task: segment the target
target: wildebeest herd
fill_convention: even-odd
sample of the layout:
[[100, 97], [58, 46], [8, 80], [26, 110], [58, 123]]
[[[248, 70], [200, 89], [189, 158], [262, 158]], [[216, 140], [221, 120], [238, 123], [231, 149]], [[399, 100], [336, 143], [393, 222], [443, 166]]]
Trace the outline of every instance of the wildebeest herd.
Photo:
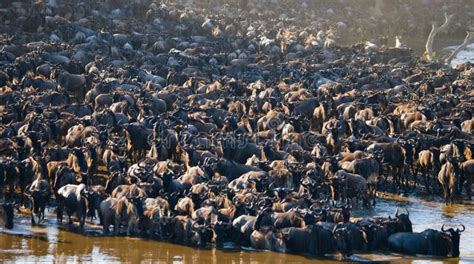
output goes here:
[[402, 253], [458, 257], [462, 226], [414, 233], [408, 210], [390, 217], [351, 218], [351, 207], [372, 209], [380, 192], [440, 194], [449, 204], [465, 198], [470, 199], [474, 169], [472, 132], [474, 127], [471, 98], [474, 68], [466, 63], [453, 68], [439, 63], [430, 63], [417, 59], [408, 48], [358, 44], [348, 47], [337, 47], [332, 27], [327, 30], [300, 26], [289, 19], [266, 12], [253, 12], [252, 4], [242, 0], [239, 6], [228, 5], [220, 15], [201, 8], [149, 0], [121, 1], [58, 1], [29, 3], [6, 1], [1, 4], [5, 11], [0, 57], [0, 185], [1, 189], [0, 224], [12, 229], [15, 207], [29, 207], [32, 224], [43, 224], [47, 207], [56, 211], [59, 224], [67, 214], [70, 226], [76, 218], [83, 229], [87, 218], [98, 218], [105, 234], [110, 232], [144, 236], [194, 246], [224, 245], [225, 241], [260, 249], [320, 256], [338, 253], [349, 255], [356, 251], [374, 251], [385, 250]]

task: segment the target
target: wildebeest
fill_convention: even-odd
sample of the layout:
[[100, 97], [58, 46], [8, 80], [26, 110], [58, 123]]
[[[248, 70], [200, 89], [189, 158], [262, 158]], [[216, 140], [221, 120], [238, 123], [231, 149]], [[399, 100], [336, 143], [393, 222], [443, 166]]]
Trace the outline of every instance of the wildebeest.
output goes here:
[[459, 251], [460, 235], [465, 229], [464, 225], [461, 225], [462, 229], [456, 229], [450, 228], [445, 230], [443, 225], [441, 229], [441, 232], [433, 229], [428, 229], [420, 233], [412, 233], [402, 232], [391, 235], [388, 239], [390, 249], [395, 252], [413, 255], [417, 254], [422, 255], [427, 255], [443, 257], [449, 256], [454, 257], [458, 257], [460, 253]]
[[262, 231], [254, 230], [250, 237], [250, 243], [253, 248], [269, 250], [283, 253], [286, 252], [286, 246], [281, 233], [266, 229]]
[[75, 97], [79, 102], [83, 102], [82, 101], [87, 91], [88, 87], [89, 86], [87, 77], [81, 75], [73, 74], [70, 73], [66, 71], [61, 71], [63, 72], [53, 72], [53, 74], [57, 75], [58, 82], [61, 88], [65, 89], [65, 91], [69, 93]]
[[[38, 177], [34, 182], [30, 184], [25, 192], [25, 194], [30, 200], [31, 221], [33, 225], [40, 221], [44, 220], [44, 214], [47, 203], [48, 204], [50, 196], [50, 186], [48, 182], [42, 178]], [[37, 217], [38, 221], [35, 221], [34, 215]]]
[[460, 165], [460, 167], [462, 175], [459, 180], [460, 181], [460, 185], [461, 187], [465, 180], [465, 182], [468, 199], [471, 200], [472, 191], [472, 187], [471, 186], [474, 179], [474, 160], [471, 159], [464, 162]]
[[120, 226], [123, 225], [127, 227], [127, 235], [129, 235], [138, 228], [139, 216], [140, 218], [139, 211], [143, 208], [137, 208], [133, 202], [129, 201], [126, 197], [116, 198], [111, 197], [102, 201], [100, 205], [99, 214], [101, 221], [103, 227], [104, 233], [108, 233], [110, 225], [113, 225], [115, 234], [119, 234]]
[[391, 168], [393, 179], [399, 188], [403, 183], [407, 184], [407, 180], [404, 177], [405, 155], [403, 148], [399, 144], [395, 142], [396, 143], [374, 143], [367, 147], [367, 152], [382, 153], [380, 163]]
[[442, 187], [443, 189], [443, 194], [446, 204], [452, 204], [454, 199], [455, 191], [455, 186], [457, 175], [456, 171], [455, 170], [453, 162], [457, 162], [452, 159], [443, 164], [438, 174], [438, 181]]
[[305, 222], [303, 218], [297, 210], [293, 209], [287, 212], [279, 213], [281, 212], [272, 212], [271, 208], [267, 208], [260, 213], [257, 217], [255, 224], [255, 229], [258, 230], [263, 227], [266, 226], [279, 229], [287, 227], [305, 227]]
[[79, 219], [79, 224], [81, 229], [83, 230], [87, 214], [88, 204], [86, 185], [81, 183], [80, 185], [68, 184], [60, 188], [58, 191], [57, 203], [58, 203], [57, 217], [59, 222], [62, 222], [64, 207], [67, 213], [70, 225], [72, 225], [72, 215], [75, 214]]
[[423, 175], [425, 185], [429, 193], [430, 183], [430, 173], [431, 173], [435, 175], [439, 167], [439, 151], [437, 151], [433, 149], [434, 150], [424, 150], [419, 152], [418, 159], [418, 166], [414, 176], [415, 178], [415, 186], [416, 184], [416, 175], [419, 169], [421, 171]]
[[343, 200], [347, 200], [352, 201], [352, 199], [357, 199], [362, 200], [364, 206], [370, 209], [369, 193], [367, 181], [366, 179], [359, 175], [346, 172], [347, 171], [339, 170], [334, 176], [331, 180], [331, 185], [332, 199], [335, 200], [339, 198]]
[[310, 254], [314, 256], [324, 256], [327, 254], [331, 254], [339, 252], [345, 254], [346, 252], [345, 242], [340, 236], [338, 232], [332, 232], [319, 225], [311, 225], [301, 228], [292, 227], [281, 229], [286, 247], [289, 252], [303, 254]]

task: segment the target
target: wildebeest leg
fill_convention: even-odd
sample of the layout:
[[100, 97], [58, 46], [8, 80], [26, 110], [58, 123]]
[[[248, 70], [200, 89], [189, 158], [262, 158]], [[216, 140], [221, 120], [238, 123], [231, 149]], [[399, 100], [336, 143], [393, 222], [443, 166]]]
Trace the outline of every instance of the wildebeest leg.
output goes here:
[[402, 189], [406, 190], [406, 189], [408, 185], [408, 180], [407, 176], [404, 171], [404, 166], [400, 166], [402, 167], [398, 167], [396, 171], [397, 171], [398, 176], [400, 183], [400, 188], [399, 186], [400, 191]]
[[63, 217], [63, 206], [61, 201], [59, 199], [58, 203], [57, 212], [57, 219], [60, 225], [62, 223]]
[[7, 194], [7, 199], [10, 200], [13, 198], [15, 192], [14, 189], [14, 185], [13, 180], [12, 178], [9, 182], [8, 189], [9, 187], [8, 196]]
[[130, 161], [132, 165], [134, 162], [134, 151], [135, 150], [131, 149], [127, 151], [127, 157]]
[[413, 173], [414, 183], [414, 189], [416, 189], [417, 183], [417, 175], [420, 169], [419, 170], [419, 166], [416, 166], [416, 168], [413, 172], [415, 173]]
[[389, 176], [392, 176], [392, 181], [394, 186], [397, 191], [398, 189], [398, 184], [397, 173], [395, 172], [395, 168], [391, 165], [388, 166], [389, 170], [388, 172], [387, 170], [387, 180]]
[[458, 194], [462, 194], [462, 191], [465, 179], [464, 174], [461, 170], [460, 178], [459, 176], [458, 182], [459, 180], [458, 184], [458, 188], [456, 188], [456, 193]]
[[115, 235], [118, 235], [119, 233], [120, 219], [117, 217], [115, 217], [114, 230]]
[[470, 201], [472, 198], [472, 177], [473, 176], [469, 175], [466, 182], [466, 189], [467, 197]]
[[364, 205], [367, 209], [371, 209], [370, 196], [366, 195], [363, 195], [363, 201]]
[[409, 184], [408, 177], [409, 179], [409, 174], [408, 170], [407, 173], [403, 173], [404, 171], [403, 169], [401, 174], [400, 174], [402, 181], [402, 189], [403, 187], [404, 191], [408, 191]]
[[80, 227], [82, 231], [84, 228], [85, 221], [86, 217], [86, 214], [84, 213], [82, 213], [79, 218], [80, 222]]
[[443, 185], [443, 195], [445, 200], [445, 204], [448, 205], [449, 201], [448, 188], [447, 186]]
[[423, 176], [426, 189], [428, 193], [432, 193], [430, 192], [429, 183], [429, 174], [428, 174], [426, 169], [423, 169]]
[[411, 162], [410, 166], [409, 164], [410, 172], [412, 172], [414, 174], [417, 167], [414, 163], [415, 162]]
[[448, 191], [449, 203], [450, 207], [452, 205], [454, 198], [454, 193], [453, 195], [454, 190], [448, 187]]
[[377, 184], [375, 183], [370, 183], [368, 186], [369, 190], [370, 198], [372, 198], [372, 205], [375, 206], [376, 204], [376, 192]]
[[90, 186], [94, 185], [93, 184], [92, 177], [93, 179], [94, 172], [93, 174], [93, 170], [90, 166], [87, 170], [87, 184]]
[[384, 167], [382, 163], [379, 170], [381, 176], [382, 174], [384, 178], [384, 190], [386, 190], [386, 188], [388, 181], [389, 171], [385, 172], [384, 171], [383, 167]]
[[31, 223], [33, 226], [36, 225], [34, 218], [34, 213], [32, 208], [30, 213], [31, 219]]
[[394, 187], [397, 193], [400, 189], [400, 181], [397, 168], [396, 169], [393, 165], [389, 165], [390, 170], [387, 174], [387, 178], [389, 174], [391, 174]]
[[40, 210], [40, 218], [41, 220], [40, 221], [44, 220], [45, 212], [45, 206], [42, 206]]
[[462, 189], [463, 189], [462, 185], [464, 184], [463, 176], [462, 175], [462, 171], [460, 176], [455, 178], [455, 183], [454, 190], [457, 195], [463, 194], [462, 193]]
[[129, 221], [127, 227], [127, 236], [130, 236], [131, 231], [132, 227], [132, 221]]
[[69, 223], [67, 224], [72, 225], [73, 223], [71, 216], [72, 214], [68, 212], [67, 211]]

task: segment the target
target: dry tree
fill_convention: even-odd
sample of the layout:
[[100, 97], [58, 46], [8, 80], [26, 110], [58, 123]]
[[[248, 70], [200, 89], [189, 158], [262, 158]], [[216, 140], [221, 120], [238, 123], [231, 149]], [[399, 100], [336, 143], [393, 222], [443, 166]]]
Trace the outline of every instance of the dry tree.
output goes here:
[[[446, 29], [449, 25], [453, 19], [454, 15], [448, 15], [444, 13], [445, 21], [440, 27], [437, 22], [433, 22], [431, 31], [428, 37], [425, 48], [426, 48], [426, 57], [428, 61], [434, 61], [433, 50], [433, 45], [434, 39], [438, 33]], [[446, 64], [450, 64], [452, 60], [456, 57], [458, 53], [466, 47], [470, 42], [473, 37], [474, 39], [474, 32], [468, 32], [462, 44], [455, 49], [450, 55], [446, 57], [445, 62]]]

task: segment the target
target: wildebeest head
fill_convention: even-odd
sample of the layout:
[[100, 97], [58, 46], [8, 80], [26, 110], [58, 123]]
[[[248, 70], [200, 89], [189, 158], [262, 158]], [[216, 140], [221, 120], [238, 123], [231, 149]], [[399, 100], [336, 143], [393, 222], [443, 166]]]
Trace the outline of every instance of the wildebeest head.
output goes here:
[[267, 243], [269, 243], [271, 246], [271, 250], [278, 252], [282, 252], [282, 253], [286, 252], [286, 245], [284, 236], [285, 235], [280, 232], [278, 232], [270, 231], [270, 235], [269, 237], [267, 233], [266, 239], [268, 240]]
[[346, 227], [340, 227], [340, 225], [336, 225], [333, 230], [334, 245], [336, 250], [337, 251], [344, 255], [351, 255], [350, 249], [349, 236], [348, 231]]
[[395, 216], [398, 220], [401, 230], [398, 232], [413, 232], [412, 229], [412, 224], [410, 219], [409, 218], [409, 213], [407, 209], [406, 210], [406, 214], [399, 214], [398, 211], [398, 207], [395, 214]]
[[462, 229], [457, 228], [455, 231], [453, 228], [450, 228], [446, 230], [444, 228], [444, 224], [441, 229], [443, 231], [441, 232], [449, 233], [450, 235], [452, 245], [451, 246], [451, 256], [454, 257], [459, 257], [460, 252], [459, 251], [460, 236], [463, 231], [465, 230], [465, 227], [462, 223], [461, 225]]
[[215, 240], [217, 244], [220, 244], [224, 242], [225, 240], [227, 231], [229, 231], [231, 227], [231, 224], [227, 222], [219, 221], [218, 220], [214, 226]]
[[345, 205], [341, 207], [341, 212], [343, 219], [343, 221], [344, 223], [349, 222], [351, 215], [351, 209], [352, 209], [351, 205]]
[[299, 209], [300, 213], [303, 218], [305, 224], [307, 225], [311, 225], [315, 224], [319, 221], [320, 217], [320, 215], [316, 214], [314, 211], [306, 209]]
[[192, 233], [190, 241], [191, 241], [191, 244], [200, 247], [204, 247], [215, 240], [215, 235], [214, 231], [211, 227], [204, 225], [200, 225], [196, 222], [194, 222], [192, 226]]
[[111, 194], [114, 189], [118, 186], [124, 184], [129, 184], [129, 181], [124, 177], [123, 173], [119, 172], [114, 172], [107, 180], [105, 185], [105, 189], [106, 193]]
[[137, 211], [138, 214], [140, 218], [143, 217], [144, 212], [143, 205], [143, 201], [141, 197], [131, 196], [127, 196], [126, 198], [136, 207]]
[[102, 190], [95, 190], [90, 187], [89, 186], [88, 195], [88, 211], [87, 215], [92, 218], [95, 218], [95, 210], [98, 210], [100, 206], [100, 203], [108, 197], [108, 195]]
[[266, 208], [260, 212], [257, 216], [254, 227], [256, 229], [254, 230], [259, 230], [261, 227], [266, 226], [273, 226], [273, 222], [271, 217], [272, 211], [272, 209], [270, 208]]
[[27, 196], [29, 196], [31, 203], [31, 210], [32, 210], [34, 214], [38, 215], [40, 212], [40, 205], [42, 200], [44, 196], [43, 192], [35, 190], [31, 194], [27, 194]]

